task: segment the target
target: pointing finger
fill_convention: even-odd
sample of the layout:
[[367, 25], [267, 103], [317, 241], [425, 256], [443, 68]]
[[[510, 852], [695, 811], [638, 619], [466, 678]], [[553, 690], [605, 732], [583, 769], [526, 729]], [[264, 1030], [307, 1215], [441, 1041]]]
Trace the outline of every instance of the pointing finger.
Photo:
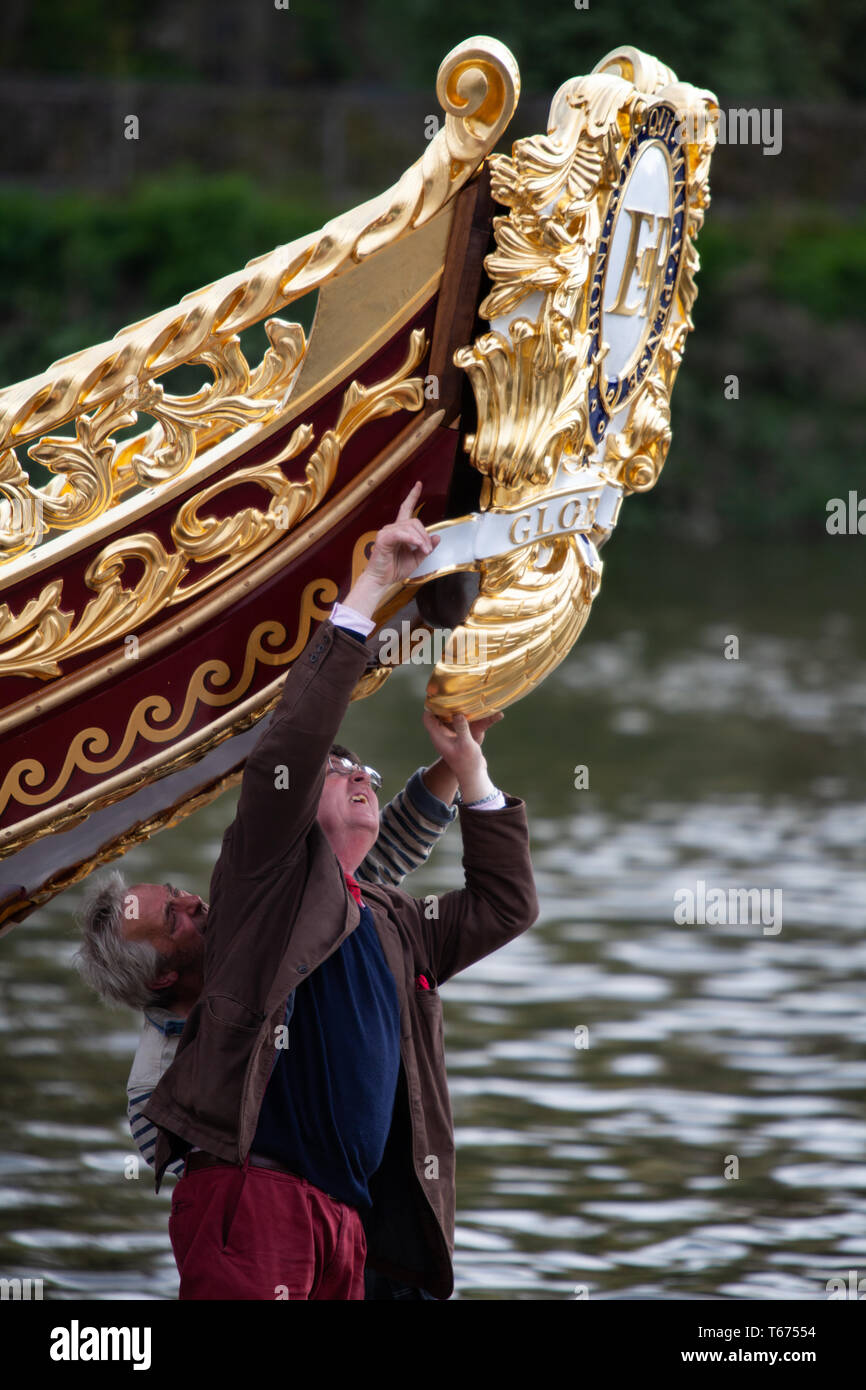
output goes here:
[[413, 511], [422, 487], [420, 480], [415, 483], [407, 496], [401, 505], [397, 515], [397, 520], [411, 519]]

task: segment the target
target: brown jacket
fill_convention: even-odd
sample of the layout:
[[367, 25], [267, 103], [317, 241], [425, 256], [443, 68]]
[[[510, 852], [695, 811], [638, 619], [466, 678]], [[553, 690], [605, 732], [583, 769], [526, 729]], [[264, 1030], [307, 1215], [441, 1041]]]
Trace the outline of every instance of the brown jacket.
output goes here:
[[[287, 996], [338, 948], [359, 923], [360, 915], [337, 859], [316, 818], [329, 747], [335, 741], [352, 692], [366, 665], [365, 647], [328, 620], [320, 625], [291, 669], [270, 726], [247, 760], [235, 821], [226, 831], [211, 882], [203, 992], [188, 1018], [175, 1057], [143, 1111], [159, 1130], [155, 1156], [157, 1191], [168, 1163], [192, 1144], [229, 1161], [242, 1162], [249, 1152], [275, 1054], [276, 1030], [284, 1021]], [[439, 984], [528, 929], [538, 915], [524, 802], [509, 796], [505, 807], [495, 811], [460, 809], [466, 887], [439, 896], [438, 909], [395, 888], [361, 886], [399, 993], [401, 1067], [391, 1128], [383, 1162], [369, 1183], [374, 1210], [365, 1219], [369, 1266], [446, 1299], [454, 1289], [452, 1264], [455, 1200], [454, 1138], [444, 1054], [442, 1012], [438, 989], [415, 990], [415, 978], [422, 972]]]

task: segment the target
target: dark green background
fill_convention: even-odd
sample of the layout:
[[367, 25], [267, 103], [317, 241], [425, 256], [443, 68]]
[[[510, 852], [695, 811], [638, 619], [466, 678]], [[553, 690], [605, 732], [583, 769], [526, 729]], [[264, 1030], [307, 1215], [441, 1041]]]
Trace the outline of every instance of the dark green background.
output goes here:
[[[862, 483], [866, 238], [860, 149], [866, 128], [862, 55], [866, 30], [863, 6], [843, 0], [823, 7], [800, 0], [664, 3], [641, 7], [617, 3], [527, 5], [517, 0], [411, 0], [405, 4], [295, 0], [282, 12], [269, 0], [190, 0], [185, 4], [64, 0], [54, 4], [8, 4], [0, 18], [0, 66], [5, 157], [0, 163], [0, 382], [13, 383], [149, 314], [389, 185], [424, 149], [424, 114], [436, 113], [435, 75], [444, 53], [471, 33], [489, 33], [510, 45], [522, 69], [523, 98], [508, 139], [542, 129], [547, 103], [563, 80], [588, 70], [613, 46], [631, 42], [670, 64], [682, 79], [714, 89], [722, 106], [765, 106], [782, 112], [783, 149], [772, 157], [751, 146], [719, 146], [712, 165], [713, 202], [702, 237], [696, 328], [673, 398], [674, 441], [660, 489], [626, 511], [625, 528], [690, 532], [711, 542], [736, 534], [814, 537], [824, 532], [827, 501]], [[140, 113], [139, 141], [123, 141], [123, 119]], [[725, 378], [739, 378], [739, 401], [725, 400]]]

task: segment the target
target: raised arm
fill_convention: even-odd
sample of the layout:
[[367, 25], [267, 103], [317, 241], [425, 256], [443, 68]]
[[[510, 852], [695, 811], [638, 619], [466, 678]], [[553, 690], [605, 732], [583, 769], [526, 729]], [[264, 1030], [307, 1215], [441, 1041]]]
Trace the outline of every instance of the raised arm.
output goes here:
[[439, 896], [436, 913], [431, 915], [419, 902], [419, 927], [426, 961], [438, 985], [507, 942], [531, 926], [538, 916], [538, 904], [530, 856], [525, 804], [518, 798], [508, 796], [493, 785], [479, 741], [474, 740], [471, 728], [463, 716], [457, 716], [449, 727], [425, 710], [424, 721], [433, 742], [458, 779], [461, 795], [460, 818], [464, 844], [465, 888]]
[[423, 948], [419, 969], [429, 966], [437, 986], [520, 935], [537, 920], [539, 909], [531, 862], [525, 802], [506, 794], [504, 807], [494, 810], [460, 808], [465, 887], [438, 896], [435, 915], [424, 900], [417, 900], [418, 929]]
[[[367, 663], [363, 646], [348, 631], [326, 622], [319, 627], [289, 673], [270, 726], [247, 759], [235, 820], [227, 833], [235, 872], [254, 877], [299, 851], [317, 815], [329, 749], [335, 740], [352, 692]], [[408, 576], [438, 542], [411, 513], [422, 488], [418, 482], [404, 501], [394, 522], [379, 530], [367, 566], [345, 600], [346, 606], [371, 619], [384, 593], [396, 582]]]
[[336, 737], [355, 685], [366, 667], [364, 647], [346, 631], [326, 621], [317, 628], [306, 648], [292, 666], [269, 728], [253, 749], [246, 762], [235, 819], [227, 834], [231, 847], [233, 871], [248, 876], [261, 874], [299, 850], [317, 814], [328, 752]]
[[[378, 839], [355, 874], [359, 880], [398, 887], [405, 876], [420, 867], [426, 860], [444, 832], [456, 816], [457, 808], [453, 804], [458, 787], [458, 779], [446, 760], [441, 757], [433, 764], [417, 770], [398, 794], [381, 809]], [[503, 718], [500, 712], [472, 722], [469, 727], [473, 740], [480, 746], [489, 727]]]

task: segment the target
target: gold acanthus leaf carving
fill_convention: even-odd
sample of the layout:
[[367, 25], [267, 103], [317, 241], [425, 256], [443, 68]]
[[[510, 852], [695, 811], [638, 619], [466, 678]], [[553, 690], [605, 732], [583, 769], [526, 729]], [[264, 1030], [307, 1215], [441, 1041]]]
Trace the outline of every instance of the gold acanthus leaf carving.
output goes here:
[[[423, 359], [428, 341], [423, 328], [411, 332], [406, 359], [392, 376], [370, 388], [353, 381], [346, 391], [334, 429], [327, 430], [306, 464], [304, 482], [287, 480], [280, 466], [307, 448], [313, 436], [310, 425], [299, 426], [275, 460], [239, 471], [205, 489], [181, 508], [171, 530], [179, 552], [201, 564], [225, 557], [222, 564], [195, 583], [177, 588], [172, 604], [190, 598], [237, 570], [294, 528], [321, 503], [333, 484], [342, 450], [350, 437], [365, 424], [403, 409], [417, 412], [424, 405], [423, 380], [408, 375]], [[226, 518], [202, 517], [199, 510], [221, 492], [244, 483], [254, 483], [273, 493], [267, 512], [248, 507]]]
[[[44, 588], [38, 597], [27, 602], [17, 617], [11, 611], [7, 604], [0, 605], [0, 631], [6, 641], [20, 640], [16, 649], [16, 657], [20, 665], [20, 674], [41, 674], [41, 663], [34, 658], [48, 645], [57, 646], [67, 638], [73, 615], [60, 609], [62, 581], [55, 581]], [[34, 664], [28, 665], [32, 657]]]
[[482, 303], [483, 316], [491, 320], [512, 311], [528, 293], [551, 294], [553, 309], [571, 321], [574, 317], [575, 307], [584, 290], [592, 258], [591, 248], [597, 235], [597, 215], [591, 205], [573, 219], [568, 228], [551, 219], [519, 214], [510, 219], [498, 219], [497, 242], [500, 249], [487, 258], [486, 265], [489, 275], [499, 282]]
[[[281, 539], [322, 502], [333, 484], [342, 450], [349, 438], [370, 421], [402, 410], [419, 411], [424, 405], [424, 380], [409, 375], [423, 360], [428, 344], [425, 329], [410, 332], [405, 360], [393, 375], [369, 387], [353, 381], [346, 390], [334, 428], [326, 431], [306, 464], [304, 481], [289, 481], [280, 466], [312, 443], [313, 429], [306, 423], [294, 430], [287, 444], [274, 459], [235, 472], [203, 489], [180, 508], [171, 529], [176, 552], [169, 552], [151, 532], [118, 539], [103, 549], [84, 574], [86, 583], [95, 593], [73, 629], [73, 614], [62, 609], [58, 584], [52, 583], [15, 618], [6, 605], [0, 611], [0, 643], [8, 644], [0, 653], [0, 675], [23, 675], [46, 679], [62, 674], [61, 662], [84, 651], [118, 640], [158, 614], [162, 609], [187, 600], [216, 585]], [[226, 490], [253, 482], [272, 494], [267, 511], [249, 506], [222, 519], [200, 514], [200, 509]], [[128, 560], [141, 562], [142, 574], [134, 588], [124, 589], [122, 581]], [[223, 559], [195, 582], [181, 586], [192, 563], [208, 564]]]
[[[692, 243], [709, 200], [706, 179], [712, 142], [713, 95], [678, 83], [670, 69], [632, 47], [609, 53], [591, 75], [565, 83], [555, 95], [546, 134], [517, 141], [511, 155], [491, 158], [493, 196], [511, 212], [494, 220], [496, 249], [484, 262], [493, 284], [479, 311], [494, 328], [453, 358], [468, 374], [477, 402], [478, 428], [465, 444], [482, 476], [481, 509], [523, 505], [552, 484], [559, 471], [576, 477], [594, 453], [605, 473], [630, 491], [646, 491], [658, 478], [671, 438], [669, 396], [689, 327], [697, 254]], [[590, 287], [604, 219], [652, 104], [667, 104], [702, 133], [687, 145], [687, 218], [675, 313], [671, 313], [647, 376], [618, 432], [600, 446], [589, 428], [588, 393], [600, 374], [609, 347], [586, 328], [592, 321]], [[428, 707], [447, 718], [459, 709], [473, 719], [502, 708], [529, 691], [564, 657], [582, 628], [600, 581], [601, 564], [591, 539], [572, 537], [552, 540], [544, 552], [521, 550], [481, 566], [481, 590], [428, 685]], [[593, 532], [601, 542], [608, 532], [598, 526]]]
[[[30, 676], [45, 680], [62, 674], [61, 662], [81, 653], [102, 642], [106, 633], [119, 639], [157, 614], [170, 598], [187, 566], [181, 555], [169, 555], [155, 535], [144, 533], [126, 537], [107, 546], [85, 570], [85, 583], [97, 596], [88, 602], [78, 623], [73, 627], [74, 614], [61, 608], [61, 585], [56, 582], [49, 585], [14, 618], [6, 604], [0, 608], [0, 640], [13, 644], [0, 653], [0, 675]], [[140, 560], [144, 575], [133, 590], [124, 589], [122, 580], [129, 560]]]
[[[163, 388], [151, 382], [131, 382], [124, 394], [144, 411], [143, 401], [157, 422], [147, 431], [123, 442], [117, 451], [112, 468], [114, 502], [134, 487], [158, 485], [165, 477], [178, 477], [196, 458], [226, 437], [236, 425], [263, 422], [275, 416], [285, 403], [307, 349], [302, 326], [273, 317], [264, 326], [270, 344], [260, 364], [251, 371], [234, 338], [221, 350], [200, 360], [214, 372], [215, 379], [194, 397], [176, 397], [163, 394]], [[194, 414], [187, 407], [193, 398], [201, 401], [201, 410]], [[223, 410], [223, 396], [236, 396], [232, 408]], [[240, 407], [240, 399], [249, 401], [249, 409]]]
[[[271, 344], [259, 366], [251, 373], [236, 336], [215, 346], [196, 361], [212, 370], [214, 380], [191, 397], [168, 396], [156, 382], [130, 382], [120, 396], [92, 414], [77, 417], [75, 436], [46, 436], [29, 450], [30, 457], [58, 475], [45, 488], [33, 490], [13, 451], [8, 449], [0, 475], [0, 487], [6, 500], [0, 508], [0, 558], [10, 559], [31, 549], [48, 530], [71, 530], [95, 519], [133, 487], [157, 485], [184, 472], [201, 448], [210, 447], [235, 427], [268, 419], [280, 408], [304, 354], [306, 343], [301, 326], [272, 319], [265, 326]], [[150, 413], [157, 423], [148, 431], [117, 444], [110, 432], [134, 425], [140, 413]]]
[[612, 187], [618, 174], [619, 156], [629, 139], [646, 103], [628, 82], [609, 76], [592, 75], [569, 81], [560, 88], [552, 102], [547, 134], [525, 138], [515, 143], [512, 156], [497, 155], [491, 159], [493, 197], [509, 206], [533, 209], [537, 214], [547, 208], [565, 221], [597, 195], [599, 190]]
[[596, 365], [586, 361], [588, 348], [581, 337], [576, 345], [570, 341], [570, 327], [563, 319], [556, 319], [556, 365], [548, 367], [545, 341], [532, 322], [518, 317], [509, 326], [511, 344], [497, 331], [482, 335], [471, 348], [460, 349], [453, 360], [468, 373], [478, 405], [478, 429], [464, 441], [475, 467], [489, 480], [482, 495], [482, 507], [504, 505], [530, 498], [533, 490], [542, 491], [554, 478], [563, 454], [582, 446], [586, 427], [586, 396]]
[[[139, 408], [157, 419], [165, 442], [133, 455], [132, 468], [137, 482], [143, 486], [153, 486], [176, 477], [186, 469], [197, 452], [199, 432], [207, 431], [209, 446], [225, 435], [232, 426], [241, 427], [270, 418], [282, 403], [277, 393], [286, 389], [302, 359], [306, 348], [305, 337], [300, 325], [270, 320], [272, 345], [260, 367], [267, 368], [252, 375], [236, 334], [217, 344], [189, 365], [206, 365], [213, 373], [214, 380], [190, 397], [179, 397], [165, 394], [162, 386], [155, 382], [145, 383], [138, 398]], [[258, 375], [258, 384], [254, 386], [253, 375]]]
[[[715, 140], [718, 107], [712, 94], [679, 82], [668, 67], [628, 46], [606, 56], [591, 75], [566, 82], [553, 97], [547, 134], [516, 141], [512, 155], [491, 158], [493, 195], [512, 210], [494, 221], [496, 250], [484, 261], [493, 285], [479, 311], [496, 329], [454, 356], [469, 375], [478, 406], [479, 428], [467, 443], [474, 466], [485, 475], [482, 508], [519, 499], [521, 486], [534, 490], [551, 480], [562, 458], [578, 466], [596, 451], [583, 397], [600, 371], [608, 349], [604, 343], [590, 360], [591, 336], [581, 331], [589, 319], [589, 287], [603, 220], [629, 147], [643, 125], [652, 100], [671, 104], [694, 137], [685, 149], [688, 168], [686, 236], [677, 288], [677, 305], [659, 345], [657, 361], [618, 436], [608, 444], [602, 465], [631, 491], [646, 491], [658, 478], [670, 441], [669, 397], [691, 320], [698, 257], [694, 242], [709, 202], [708, 167]], [[507, 321], [529, 295], [542, 297], [534, 322], [523, 316]]]
[[478, 311], [489, 321], [512, 311], [528, 293], [539, 292], [546, 296], [541, 325], [548, 341], [544, 358], [552, 365], [551, 317], [558, 315], [577, 324], [599, 236], [602, 205], [619, 177], [622, 157], [647, 102], [625, 81], [614, 76], [594, 74], [565, 83], [553, 99], [548, 134], [516, 141], [512, 156], [498, 155], [492, 158], [492, 190], [497, 200], [512, 208], [511, 215], [493, 220], [497, 249], [484, 262], [494, 285]]
[[36, 496], [30, 488], [28, 476], [21, 467], [14, 450], [10, 448], [0, 453], [0, 563], [25, 553], [40, 541], [43, 533], [42, 518], [42, 498]]
[[648, 490], [655, 484], [666, 457], [671, 440], [669, 391], [659, 371], [654, 370], [629, 414], [623, 431], [608, 436], [604, 460], [604, 470], [611, 477], [622, 484], [627, 491], [639, 492]]
[[647, 102], [627, 81], [614, 75], [595, 74], [566, 83], [554, 97], [547, 134], [515, 142], [512, 156], [496, 156], [491, 160], [493, 195], [512, 209], [510, 215], [493, 221], [497, 248], [484, 263], [494, 285], [478, 311], [490, 321], [510, 314], [531, 292], [542, 295], [542, 306], [535, 321], [520, 316], [509, 323], [510, 345], [501, 331], [489, 333], [455, 354], [455, 362], [468, 372], [478, 406], [479, 430], [465, 442], [474, 466], [486, 477], [481, 506], [506, 505], [550, 484], [564, 455], [583, 458], [587, 447], [588, 423], [587, 394], [605, 353], [592, 357], [590, 335], [582, 332], [590, 272], [596, 253], [603, 207], [619, 175], [621, 159]]
[[594, 72], [622, 78], [642, 92], [654, 94], [676, 82], [676, 74], [666, 65], [656, 58], [630, 45], [625, 45], [612, 50], [597, 63]]
[[44, 489], [34, 494], [37, 504], [41, 505], [44, 524], [49, 529], [67, 530], [83, 525], [101, 515], [112, 502], [112, 466], [117, 446], [110, 431], [133, 425], [138, 417], [126, 398], [118, 398], [97, 410], [91, 417], [83, 413], [77, 418], [75, 438], [47, 436], [29, 450], [30, 457], [54, 473], [62, 475], [63, 490]]

